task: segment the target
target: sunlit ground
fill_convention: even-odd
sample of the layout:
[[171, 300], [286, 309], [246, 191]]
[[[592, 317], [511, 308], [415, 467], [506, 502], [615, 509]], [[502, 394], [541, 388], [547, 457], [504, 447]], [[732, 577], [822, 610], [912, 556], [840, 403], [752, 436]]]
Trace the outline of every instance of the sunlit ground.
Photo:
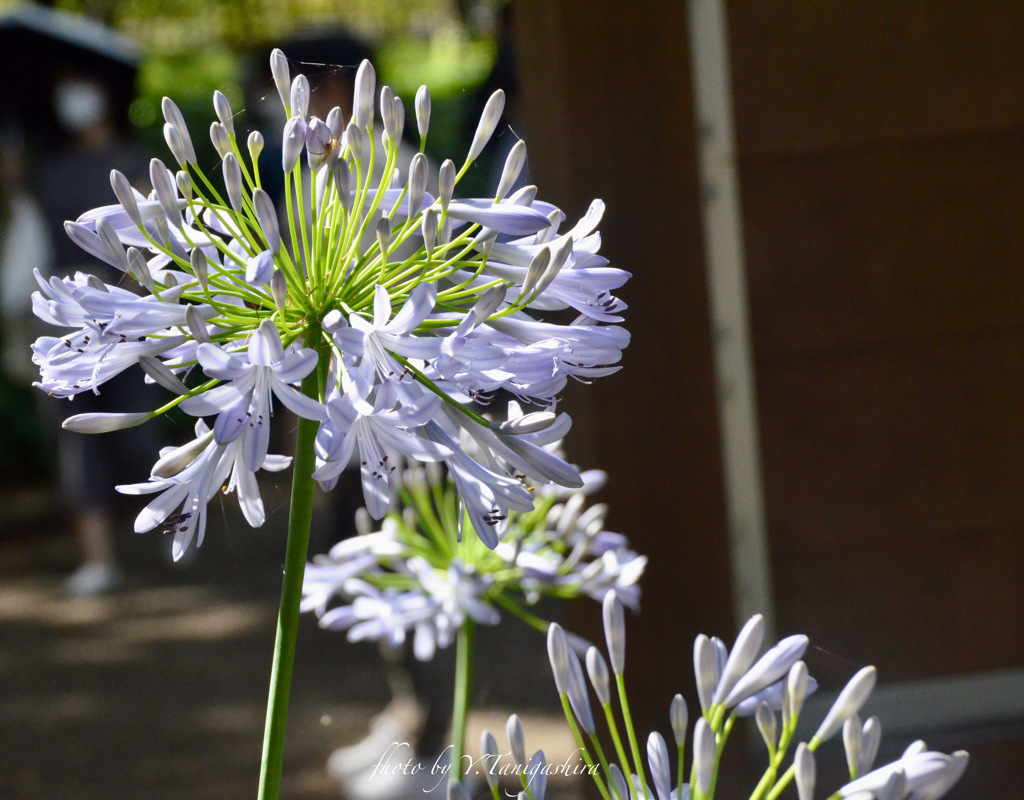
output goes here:
[[[54, 538], [33, 541], [0, 541], [0, 797], [82, 800], [118, 798], [232, 800], [256, 795], [266, 692], [273, 641], [278, 574], [272, 564], [226, 569], [227, 579], [209, 578], [217, 569], [172, 571], [154, 568], [129, 573], [125, 588], [108, 598], [72, 599], [59, 594], [63, 574], [30, 557], [41, 547], [62, 552], [68, 544]], [[389, 700], [384, 672], [374, 646], [347, 644], [343, 637], [319, 631], [310, 617], [301, 629], [290, 715], [284, 791], [289, 798], [340, 798], [340, 787], [323, 769], [330, 752], [365, 736], [370, 719]], [[529, 750], [544, 748], [550, 762], [565, 760], [575, 748], [562, 720], [555, 713], [554, 696], [541, 637], [510, 622], [501, 635], [483, 636], [477, 662], [477, 697], [483, 709], [472, 716], [469, 740], [474, 751], [483, 726], [491, 728], [503, 746], [505, 717], [515, 709], [524, 719]]]

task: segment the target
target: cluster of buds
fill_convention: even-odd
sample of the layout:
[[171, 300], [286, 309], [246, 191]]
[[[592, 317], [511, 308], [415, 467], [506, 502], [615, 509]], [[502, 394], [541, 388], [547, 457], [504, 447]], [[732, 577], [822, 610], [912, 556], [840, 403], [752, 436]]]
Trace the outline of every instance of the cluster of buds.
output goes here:
[[[786, 637], [760, 655], [765, 629], [763, 618], [755, 615], [743, 628], [730, 651], [718, 637], [697, 636], [694, 648], [694, 667], [701, 713], [693, 725], [691, 751], [687, 760], [689, 714], [683, 695], [674, 696], [668, 713], [675, 747], [674, 759], [662, 734], [652, 731], [646, 742], [646, 771], [631, 720], [625, 686], [625, 623], [623, 609], [614, 592], [608, 592], [603, 605], [605, 638], [611, 668], [595, 646], [585, 650], [585, 671], [565, 632], [555, 623], [549, 629], [548, 650], [557, 690], [570, 726], [587, 764], [601, 766], [592, 773], [603, 800], [708, 800], [713, 799], [723, 750], [737, 718], [753, 716], [767, 749], [768, 765], [750, 800], [775, 800], [794, 780], [800, 800], [814, 800], [816, 779], [815, 750], [842, 731], [851, 780], [827, 797], [831, 800], [936, 800], [949, 791], [966, 769], [969, 755], [961, 750], [950, 755], [928, 750], [923, 742], [915, 742], [894, 762], [874, 768], [881, 734], [880, 722], [874, 716], [862, 725], [858, 714], [872, 692], [876, 679], [875, 667], [864, 667], [848, 681], [809, 740], [798, 744], [789, 768], [783, 768], [792, 747], [805, 698], [818, 687], [802, 659], [809, 639], [801, 634]], [[619, 763], [609, 762], [600, 746], [586, 677], [604, 714]], [[629, 750], [625, 748], [613, 710], [613, 699], [618, 698]]]

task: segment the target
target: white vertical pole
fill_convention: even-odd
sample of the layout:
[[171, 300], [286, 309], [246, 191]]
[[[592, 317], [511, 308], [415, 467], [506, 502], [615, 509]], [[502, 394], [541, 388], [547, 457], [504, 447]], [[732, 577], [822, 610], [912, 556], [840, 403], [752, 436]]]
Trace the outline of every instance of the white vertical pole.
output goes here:
[[753, 362], [749, 328], [742, 225], [729, 67], [725, 0], [688, 0], [688, 16], [696, 117], [702, 217], [723, 464], [734, 599], [739, 624], [755, 613], [762, 613], [771, 628], [774, 615], [769, 552], [763, 493]]

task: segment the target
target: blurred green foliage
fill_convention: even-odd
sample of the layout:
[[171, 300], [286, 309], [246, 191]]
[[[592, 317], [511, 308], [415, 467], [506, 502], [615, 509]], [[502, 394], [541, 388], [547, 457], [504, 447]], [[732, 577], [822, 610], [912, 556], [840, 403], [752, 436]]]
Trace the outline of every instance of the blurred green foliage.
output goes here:
[[458, 150], [471, 133], [474, 91], [485, 81], [496, 60], [495, 26], [506, 0], [347, 0], [341, 3], [329, 0], [57, 0], [57, 8], [99, 19], [138, 42], [145, 53], [137, 82], [138, 95], [130, 110], [130, 120], [152, 152], [163, 150], [160, 100], [170, 95], [181, 109], [200, 148], [206, 147], [204, 132], [213, 118], [211, 95], [216, 88], [224, 92], [236, 110], [245, 108], [244, 86], [248, 69], [269, 69], [264, 63], [251, 64], [250, 56], [278, 45], [286, 47], [288, 38], [343, 30], [366, 41], [376, 51], [379, 82], [387, 83], [406, 100], [410, 112], [417, 87], [428, 84], [435, 106], [428, 152], [445, 157]]

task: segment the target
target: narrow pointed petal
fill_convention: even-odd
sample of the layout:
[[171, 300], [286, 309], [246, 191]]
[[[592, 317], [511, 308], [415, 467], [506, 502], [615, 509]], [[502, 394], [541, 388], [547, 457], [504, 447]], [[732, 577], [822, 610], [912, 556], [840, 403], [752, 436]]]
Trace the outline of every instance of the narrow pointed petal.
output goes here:
[[505, 100], [504, 92], [499, 89], [491, 95], [486, 104], [482, 114], [467, 156], [467, 161], [474, 161], [489, 141], [500, 120], [504, 110]]
[[602, 606], [605, 635], [611, 666], [615, 675], [624, 674], [626, 633], [625, 629], [624, 610], [614, 591], [609, 591], [604, 598]]
[[841, 692], [815, 734], [813, 738], [823, 742], [830, 739], [840, 728], [847, 717], [858, 712], [868, 698], [874, 687], [877, 677], [877, 670], [872, 666], [868, 666], [859, 671], [847, 684]]
[[150, 419], [149, 412], [131, 413], [115, 413], [93, 412], [75, 415], [64, 420], [62, 425], [64, 429], [80, 433], [103, 433], [126, 429], [140, 425]]

